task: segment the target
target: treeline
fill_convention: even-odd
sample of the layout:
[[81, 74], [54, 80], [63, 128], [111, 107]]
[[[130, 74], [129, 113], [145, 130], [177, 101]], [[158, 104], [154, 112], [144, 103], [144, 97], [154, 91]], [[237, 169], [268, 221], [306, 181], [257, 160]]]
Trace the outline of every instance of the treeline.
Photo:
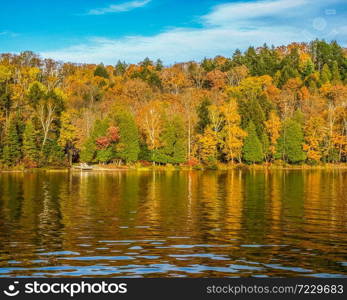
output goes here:
[[18, 55], [4, 53], [0, 57], [0, 155], [2, 168], [17, 167], [67, 166], [75, 162], [131, 164], [139, 161], [143, 163], [202, 165], [213, 167], [220, 163], [268, 163], [313, 164], [347, 162], [347, 51], [335, 42], [315, 41], [308, 43], [293, 43], [287, 46], [250, 48], [243, 53], [237, 50], [230, 58], [219, 56], [199, 62], [180, 63], [166, 68], [160, 60], [154, 62], [147, 58], [138, 64], [127, 64], [120, 61], [114, 66], [62, 63], [49, 59], [43, 59], [31, 52], [24, 52]]

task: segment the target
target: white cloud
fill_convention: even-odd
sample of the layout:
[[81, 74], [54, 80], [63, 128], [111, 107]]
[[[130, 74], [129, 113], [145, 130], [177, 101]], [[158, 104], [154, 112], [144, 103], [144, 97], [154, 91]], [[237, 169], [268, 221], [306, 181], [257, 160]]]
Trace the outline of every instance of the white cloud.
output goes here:
[[274, 16], [275, 15], [284, 14], [284, 15], [293, 9], [301, 7], [307, 4], [310, 0], [277, 0], [275, 1], [266, 1], [250, 2], [228, 3], [219, 5], [214, 7], [211, 13], [203, 17], [203, 19], [207, 24], [212, 25], [223, 25], [241, 21], [247, 21], [254, 18]]
[[[308, 41], [316, 37], [311, 23], [306, 20], [312, 16], [307, 13], [307, 8], [311, 11], [308, 4], [314, 0], [274, 0], [266, 1], [236, 3], [232, 3], [215, 6], [210, 13], [200, 18], [202, 28], [181, 28], [169, 29], [161, 33], [151, 36], [130, 36], [114, 39], [98, 37], [91, 38], [86, 42], [59, 50], [40, 53], [45, 57], [51, 57], [59, 60], [86, 63], [96, 63], [115, 64], [117, 60], [124, 60], [128, 62], [135, 63], [146, 57], [153, 59], [161, 58], [166, 63], [170, 63], [201, 59], [205, 57], [212, 57], [218, 54], [230, 56], [236, 48], [243, 49], [251, 45], [259, 46], [266, 42], [270, 45], [283, 45], [294, 41], [299, 42]], [[272, 23], [272, 19], [258, 20], [257, 18], [270, 16], [293, 15], [301, 13], [303, 15], [295, 16], [294, 20], [300, 19], [300, 22], [287, 22], [286, 18], [281, 22], [277, 22], [275, 27]], [[315, 1], [315, 9], [319, 10], [323, 6]], [[320, 34], [330, 35], [328, 31]], [[234, 16], [233, 20], [227, 17]]]
[[19, 34], [6, 30], [2, 31], [0, 31], [0, 36], [13, 37], [17, 37]]
[[59, 60], [88, 63], [98, 63], [103, 62], [107, 64], [115, 64], [118, 59], [135, 63], [146, 57], [154, 59], [161, 58], [165, 63], [169, 63], [199, 59], [213, 56], [217, 54], [226, 55], [231, 55], [233, 49], [247, 47], [251, 42], [257, 45], [261, 45], [266, 41], [270, 44], [285, 44], [300, 39], [300, 33], [294, 35], [289, 28], [280, 31], [275, 31], [271, 28], [250, 30], [244, 31], [234, 30], [230, 28], [215, 28], [202, 30], [188, 29], [181, 29], [171, 30], [151, 37], [137, 36], [131, 36], [120, 39], [91, 38], [88, 43], [77, 45], [61, 50], [41, 53], [45, 57], [52, 57]]
[[89, 15], [101, 15], [109, 13], [116, 13], [129, 11], [138, 8], [142, 7], [146, 5], [152, 1], [150, 0], [140, 0], [136, 1], [124, 2], [125, 3], [111, 5], [107, 7], [98, 9], [93, 9], [88, 12]]

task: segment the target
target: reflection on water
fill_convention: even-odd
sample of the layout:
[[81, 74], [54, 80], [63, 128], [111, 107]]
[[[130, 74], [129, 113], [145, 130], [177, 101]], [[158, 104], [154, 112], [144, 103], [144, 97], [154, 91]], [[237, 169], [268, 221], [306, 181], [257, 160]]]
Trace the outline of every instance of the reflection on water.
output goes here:
[[347, 276], [347, 171], [239, 171], [223, 172], [176, 171], [158, 172], [66, 173], [25, 173], [0, 174], [0, 277], [17, 276], [63, 276], [182, 277], [265, 276]]

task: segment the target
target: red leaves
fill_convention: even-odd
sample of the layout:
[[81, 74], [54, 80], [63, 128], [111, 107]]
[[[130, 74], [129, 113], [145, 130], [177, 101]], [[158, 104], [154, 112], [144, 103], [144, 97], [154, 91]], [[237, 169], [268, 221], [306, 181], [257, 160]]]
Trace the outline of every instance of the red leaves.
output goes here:
[[187, 162], [186, 164], [189, 166], [193, 167], [199, 164], [199, 163], [198, 159], [197, 159], [193, 157], [191, 157]]
[[104, 149], [108, 147], [111, 143], [109, 139], [107, 138], [109, 137], [100, 137], [96, 139], [96, 142], [98, 150]]
[[107, 137], [110, 141], [111, 142], [116, 142], [118, 141], [120, 137], [119, 128], [117, 127], [112, 126], [107, 129]]
[[119, 139], [120, 138], [119, 129], [118, 127], [110, 126], [107, 130], [107, 136], [103, 136], [96, 139], [96, 142], [98, 150], [105, 149], [108, 147], [113, 143], [117, 142]]

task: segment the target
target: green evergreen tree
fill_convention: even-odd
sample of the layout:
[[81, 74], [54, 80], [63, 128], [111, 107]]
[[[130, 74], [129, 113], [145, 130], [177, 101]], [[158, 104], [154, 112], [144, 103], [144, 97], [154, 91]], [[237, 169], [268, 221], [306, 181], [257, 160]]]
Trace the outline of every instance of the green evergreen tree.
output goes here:
[[166, 122], [161, 138], [161, 142], [163, 146], [157, 150], [154, 154], [154, 161], [161, 163], [170, 163], [174, 164], [183, 163], [186, 159], [186, 147], [187, 143], [184, 129], [184, 125], [183, 121], [180, 117], [176, 116]]
[[297, 48], [293, 48], [290, 53], [286, 56], [284, 58], [281, 63], [281, 76], [280, 76], [278, 85], [281, 87], [291, 78], [301, 77], [299, 71], [299, 66], [300, 58], [299, 53]]
[[119, 142], [116, 148], [116, 157], [121, 159], [128, 163], [137, 161], [140, 152], [139, 137], [139, 133], [133, 115], [129, 111], [122, 107], [117, 107], [113, 117], [120, 131], [120, 137]]
[[125, 62], [121, 62], [120, 59], [115, 66], [114, 75], [118, 76], [122, 76], [126, 71], [127, 67], [127, 64]]
[[96, 147], [95, 142], [92, 138], [88, 138], [86, 142], [84, 144], [81, 150], [80, 155], [80, 161], [87, 163], [90, 163], [94, 161], [96, 151]]
[[199, 119], [197, 123], [196, 129], [197, 133], [202, 134], [204, 134], [203, 133], [205, 129], [211, 122], [209, 115], [209, 109], [208, 109], [211, 104], [210, 100], [208, 98], [204, 98], [202, 102], [200, 104], [197, 109], [197, 114]]
[[232, 56], [232, 66], [238, 66], [243, 64], [244, 58], [241, 51], [238, 49], [236, 49]]
[[95, 161], [93, 160], [99, 161], [97, 157], [101, 158], [104, 157], [104, 153], [98, 156], [98, 152], [102, 150], [98, 149], [97, 150], [96, 140], [101, 137], [106, 135], [108, 127], [109, 127], [109, 119], [104, 119], [102, 120], [96, 120], [94, 124], [93, 129], [90, 136], [86, 141], [83, 146], [81, 151], [80, 156], [81, 161], [89, 163]]
[[306, 79], [309, 76], [314, 73], [315, 69], [314, 70], [314, 65], [311, 59], [308, 59], [301, 73], [302, 73], [302, 79]]
[[29, 89], [27, 95], [29, 102], [32, 107], [36, 107], [40, 100], [44, 99], [46, 96], [47, 91], [44, 85], [38, 82], [33, 82], [29, 87]]
[[1, 113], [6, 117], [8, 117], [10, 111], [12, 106], [12, 102], [11, 95], [7, 90], [6, 86], [4, 84], [0, 84], [0, 113]]
[[97, 76], [102, 77], [108, 79], [109, 77], [109, 75], [106, 68], [105, 68], [103, 64], [99, 64], [96, 68], [94, 72], [94, 76]]
[[320, 78], [322, 83], [322, 84], [330, 82], [332, 78], [332, 76], [329, 66], [326, 64], [325, 63], [322, 69]]
[[[101, 137], [106, 136], [107, 133], [107, 129], [109, 128], [109, 119], [105, 118], [107, 119], [97, 120], [96, 121], [94, 125], [93, 131], [91, 135], [94, 145], [95, 145], [96, 141], [97, 139]], [[95, 155], [97, 163], [98, 162], [106, 162], [112, 159], [112, 158], [108, 156], [113, 152], [109, 151], [104, 151], [107, 149], [99, 149], [95, 146], [96, 151]]]
[[248, 126], [251, 121], [255, 126], [258, 137], [261, 137], [264, 131], [264, 123], [266, 119], [265, 113], [264, 112], [260, 104], [258, 99], [254, 99], [256, 100], [243, 101], [239, 101], [239, 112], [241, 116], [241, 126], [244, 130]]
[[39, 160], [39, 152], [40, 154], [39, 148], [37, 142], [37, 137], [35, 128], [33, 122], [30, 120], [28, 120], [25, 125], [25, 129], [23, 135], [23, 146], [22, 148], [23, 152], [23, 156], [26, 163], [32, 166], [37, 166], [37, 164]]
[[294, 113], [292, 119], [298, 123], [303, 127], [305, 122], [305, 116], [303, 112], [299, 109], [297, 109]]
[[156, 62], [155, 67], [156, 65], [156, 71], [161, 71], [164, 67], [163, 63], [159, 58]]
[[6, 124], [4, 140], [3, 141], [3, 151], [2, 156], [3, 163], [7, 166], [14, 166], [19, 163], [21, 157], [21, 153], [20, 148], [21, 148], [20, 141], [18, 133], [17, 124], [16, 120], [14, 116], [11, 116], [7, 122]]
[[244, 142], [243, 151], [243, 159], [248, 163], [258, 163], [262, 161], [264, 157], [261, 143], [256, 132], [256, 128], [253, 122], [251, 121], [247, 127], [246, 129], [247, 135]]
[[278, 141], [278, 148], [276, 157], [281, 158], [286, 161], [293, 164], [299, 163], [303, 162], [306, 158], [306, 154], [303, 150], [304, 140], [304, 135], [302, 126], [299, 122], [294, 119], [290, 119], [285, 122], [281, 132], [281, 135]]
[[339, 69], [337, 61], [334, 61], [332, 66], [331, 73], [331, 81], [335, 84], [339, 83], [341, 82], [341, 78]]
[[141, 63], [140, 61], [140, 64], [142, 67], [147, 68], [153, 66], [153, 62], [150, 58], [146, 57]]
[[274, 48], [270, 49], [265, 43], [262, 48], [260, 50], [259, 54], [253, 54], [251, 58], [253, 61], [252, 65], [253, 71], [251, 71], [251, 73], [257, 76], [267, 75], [274, 76], [279, 67], [279, 58], [277, 53], [275, 49]]
[[115, 149], [111, 146], [108, 147], [104, 149], [97, 150], [96, 159], [98, 162], [105, 163], [110, 162], [115, 156]]
[[202, 68], [207, 72], [209, 72], [213, 71], [216, 67], [214, 63], [213, 59], [206, 58], [205, 57], [201, 63]]
[[258, 56], [254, 47], [249, 47], [245, 53], [243, 58], [243, 62], [247, 67], [249, 71], [252, 76], [257, 76], [258, 74], [258, 66], [259, 60]]
[[270, 151], [269, 146], [270, 148], [270, 141], [268, 136], [264, 131], [261, 136], [261, 139], [260, 139], [262, 147], [264, 157], [265, 161], [268, 161], [271, 154]]
[[40, 164], [48, 166], [63, 166], [67, 165], [67, 162], [64, 150], [58, 143], [56, 139], [48, 139], [45, 145], [44, 146], [41, 157]]

